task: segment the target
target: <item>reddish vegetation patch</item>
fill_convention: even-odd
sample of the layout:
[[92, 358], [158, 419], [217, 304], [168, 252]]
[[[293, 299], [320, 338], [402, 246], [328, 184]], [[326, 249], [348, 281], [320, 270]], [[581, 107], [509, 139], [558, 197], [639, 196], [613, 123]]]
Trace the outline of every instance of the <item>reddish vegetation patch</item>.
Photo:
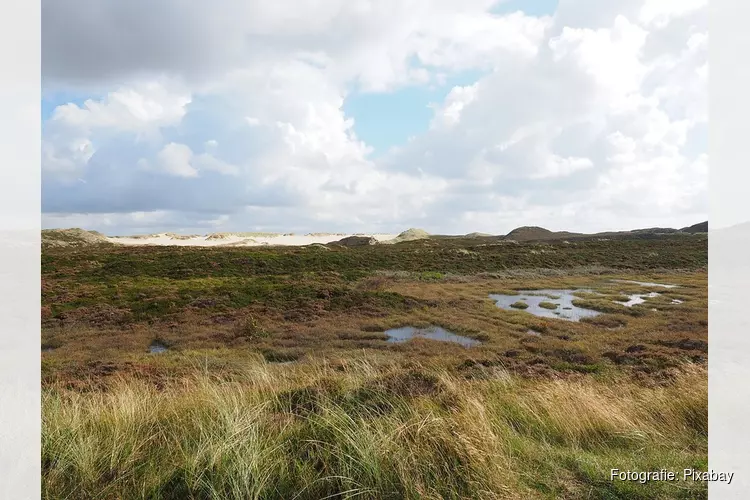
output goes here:
[[91, 307], [83, 307], [58, 314], [56, 318], [63, 323], [84, 323], [96, 327], [102, 327], [124, 325], [130, 322], [132, 317], [132, 313], [129, 309], [119, 308], [106, 304], [99, 304]]

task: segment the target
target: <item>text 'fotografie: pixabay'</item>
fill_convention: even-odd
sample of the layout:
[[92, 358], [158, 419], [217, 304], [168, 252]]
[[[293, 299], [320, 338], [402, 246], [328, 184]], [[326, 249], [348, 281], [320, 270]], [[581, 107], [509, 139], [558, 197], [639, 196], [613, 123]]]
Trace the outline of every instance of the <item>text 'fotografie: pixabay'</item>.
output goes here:
[[703, 471], [687, 468], [680, 472], [664, 469], [656, 471], [624, 471], [617, 469], [611, 469], [610, 480], [632, 481], [642, 483], [646, 483], [652, 481], [689, 481], [687, 480], [706, 482], [724, 482], [730, 485], [734, 476], [734, 472]]

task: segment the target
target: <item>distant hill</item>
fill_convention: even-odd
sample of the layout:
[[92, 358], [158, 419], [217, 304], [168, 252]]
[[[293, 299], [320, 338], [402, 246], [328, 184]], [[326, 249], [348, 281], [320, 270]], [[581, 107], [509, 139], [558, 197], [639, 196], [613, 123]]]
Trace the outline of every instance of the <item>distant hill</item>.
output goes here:
[[430, 238], [431, 235], [422, 229], [411, 228], [401, 233], [396, 237], [390, 240], [383, 241], [382, 243], [390, 244], [403, 242], [408, 241], [412, 241]]
[[367, 236], [355, 236], [346, 237], [330, 244], [343, 246], [348, 247], [353, 247], [374, 245], [378, 242], [376, 238]]
[[41, 243], [43, 247], [56, 247], [85, 246], [101, 244], [111, 244], [108, 240], [106, 236], [96, 231], [89, 231], [78, 228], [71, 228], [69, 229], [52, 229], [42, 230], [41, 235]]
[[649, 238], [658, 237], [664, 235], [683, 234], [687, 235], [692, 234], [706, 233], [708, 228], [708, 222], [703, 222], [682, 229], [666, 228], [648, 228], [626, 231], [604, 232], [588, 234], [563, 231], [554, 232], [544, 228], [535, 226], [525, 226], [517, 228], [513, 230], [502, 238], [506, 240], [521, 241], [547, 241], [565, 239], [605, 239], [628, 238]]
[[605, 233], [598, 233], [601, 234], [656, 234], [672, 234], [680, 232], [680, 230], [672, 228], [647, 228], [643, 229], [637, 229], [629, 231], [625, 231]]
[[[460, 240], [467, 239], [500, 242], [520, 242], [566, 240], [617, 239], [641, 239], [658, 238], [666, 235], [685, 236], [708, 234], [708, 220], [681, 229], [667, 228], [646, 228], [627, 231], [604, 232], [589, 234], [564, 231], [553, 231], [539, 226], [524, 226], [514, 229], [504, 236], [494, 236], [484, 233], [472, 233], [462, 236], [440, 235], [432, 235], [421, 229], [411, 228], [401, 233], [393, 239], [380, 241], [379, 244], [392, 244], [420, 240]], [[71, 247], [105, 244], [110, 245], [119, 240], [111, 239], [96, 231], [89, 231], [79, 228], [51, 229], [42, 231], [42, 247]], [[220, 242], [239, 237], [243, 240], [236, 242], [226, 242], [232, 246], [243, 246], [258, 243], [252, 238], [282, 236], [278, 233], [239, 232], [237, 233], [213, 233], [206, 236], [205, 240], [209, 241], [216, 240]], [[342, 246], [365, 246], [377, 244], [378, 240], [374, 236], [357, 234], [332, 243]], [[178, 235], [171, 232], [147, 236], [131, 236], [130, 239], [147, 239], [151, 237], [166, 237], [173, 240], [203, 239], [195, 235]], [[736, 226], [736, 232], [740, 231], [749, 224]], [[711, 231], [712, 236], [717, 231]]]
[[518, 241], [525, 241], [546, 240], [561, 239], [579, 236], [584, 236], [583, 234], [566, 232], [553, 232], [545, 228], [534, 226], [525, 226], [514, 229], [505, 236], [504, 239]]
[[231, 239], [237, 237], [243, 238], [266, 237], [276, 237], [282, 235], [278, 233], [260, 232], [220, 232], [218, 233], [211, 233], [206, 236], [206, 240], [220, 240]]
[[699, 223], [681, 229], [680, 232], [691, 233], [689, 234], [702, 233], [708, 233], [709, 230], [708, 225], [708, 221], [703, 222]]

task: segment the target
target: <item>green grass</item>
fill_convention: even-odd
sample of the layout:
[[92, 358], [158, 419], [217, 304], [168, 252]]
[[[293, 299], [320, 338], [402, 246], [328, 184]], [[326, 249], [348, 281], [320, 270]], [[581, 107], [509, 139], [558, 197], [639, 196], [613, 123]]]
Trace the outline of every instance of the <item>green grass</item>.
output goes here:
[[645, 314], [641, 308], [635, 307], [627, 307], [621, 304], [616, 303], [610, 300], [598, 299], [573, 299], [572, 304], [577, 307], [594, 310], [605, 313], [614, 313], [635, 316], [640, 316]]
[[49, 386], [43, 393], [43, 498], [328, 498], [554, 498], [587, 496], [597, 498], [706, 498], [705, 486], [697, 484], [656, 484], [642, 485], [609, 481], [609, 468], [645, 470], [690, 467], [705, 460], [707, 445], [707, 389], [704, 369], [687, 366], [666, 385], [649, 388], [624, 379], [531, 382], [500, 371], [487, 380], [467, 380], [440, 369], [416, 366], [410, 369], [380, 366], [356, 359], [339, 370], [323, 363], [288, 369], [249, 360], [242, 376], [224, 380], [200, 372], [160, 388], [132, 378], [111, 380], [106, 391], [82, 393]]
[[530, 306], [525, 302], [521, 301], [517, 301], [510, 305], [510, 307], [523, 310], [528, 308]]
[[549, 310], [553, 310], [557, 309], [560, 305], [551, 302], [545, 301], [539, 303], [539, 307], [541, 307]]
[[[567, 269], [584, 266], [603, 266], [618, 269], [698, 269], [706, 266], [707, 258], [707, 241], [705, 237], [694, 236], [689, 238], [664, 238], [649, 240], [596, 241], [580, 242], [573, 246], [560, 243], [523, 243], [512, 245], [478, 243], [474, 240], [447, 239], [438, 241], [426, 240], [407, 242], [396, 245], [377, 245], [354, 249], [333, 247], [326, 253], [314, 248], [273, 248], [129, 247], [90, 248], [75, 252], [64, 249], [49, 249], [42, 256], [42, 273], [51, 277], [75, 274], [77, 281], [98, 283], [117, 281], [127, 277], [136, 278], [150, 277], [178, 279], [209, 277], [217, 278], [298, 275], [306, 273], [368, 273], [377, 270], [402, 271], [425, 273], [425, 278], [437, 278], [446, 273], [460, 274], [497, 271], [504, 269]], [[472, 259], [465, 258], [456, 248], [462, 248], [475, 253]]]

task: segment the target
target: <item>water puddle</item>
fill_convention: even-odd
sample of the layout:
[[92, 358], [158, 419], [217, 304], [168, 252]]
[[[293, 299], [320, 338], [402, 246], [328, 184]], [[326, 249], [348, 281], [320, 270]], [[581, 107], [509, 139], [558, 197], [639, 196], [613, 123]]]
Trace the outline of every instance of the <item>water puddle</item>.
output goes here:
[[646, 287], [654, 287], [671, 288], [675, 288], [679, 285], [669, 284], [665, 284], [649, 282], [644, 282], [629, 280], [622, 280], [616, 279], [612, 282], [626, 283], [637, 284]]
[[661, 294], [654, 292], [646, 294], [637, 294], [629, 295], [629, 300], [625, 302], [614, 301], [617, 303], [623, 305], [626, 307], [631, 307], [635, 305], [641, 304], [645, 302], [647, 298], [653, 298], [658, 296]]
[[153, 354], [157, 354], [166, 352], [169, 348], [162, 343], [155, 341], [150, 344], [149, 349], [149, 353]]
[[681, 304], [685, 301], [678, 299], [672, 299], [671, 304]]
[[455, 334], [440, 327], [434, 326], [426, 328], [406, 327], [391, 329], [384, 332], [389, 337], [387, 341], [393, 343], [405, 342], [413, 338], [419, 337], [439, 341], [456, 343], [466, 347], [474, 346], [481, 343], [477, 340]]
[[[599, 316], [600, 312], [575, 306], [572, 302], [578, 298], [573, 293], [596, 293], [589, 289], [569, 290], [558, 290], [547, 289], [543, 290], [532, 290], [518, 291], [518, 295], [489, 294], [490, 298], [495, 301], [497, 307], [507, 310], [523, 310], [536, 316], [550, 318], [557, 318], [570, 321], [580, 321], [581, 318]], [[524, 303], [526, 307], [520, 306], [519, 302]]]

